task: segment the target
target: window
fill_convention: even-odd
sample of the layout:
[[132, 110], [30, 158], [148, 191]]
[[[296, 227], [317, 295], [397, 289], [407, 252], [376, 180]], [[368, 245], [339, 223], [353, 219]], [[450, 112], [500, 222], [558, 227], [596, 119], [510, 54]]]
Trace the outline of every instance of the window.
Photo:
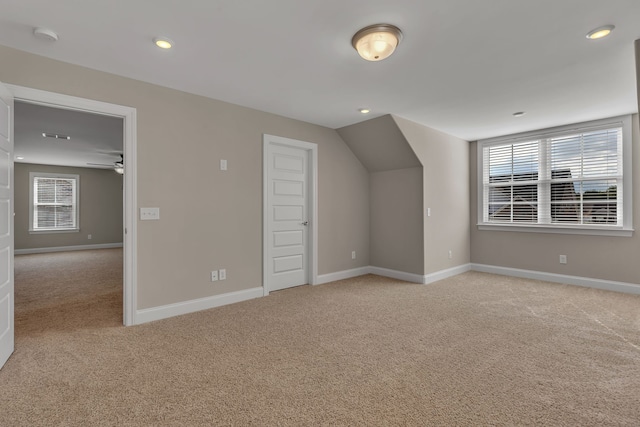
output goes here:
[[590, 231], [594, 234], [629, 234], [632, 230], [631, 217], [631, 185], [630, 172], [631, 120], [629, 116], [480, 141], [478, 145], [479, 171], [479, 224], [481, 229], [519, 229], [523, 231], [578, 232]]
[[41, 173], [31, 172], [30, 177], [30, 232], [78, 231], [78, 198], [79, 176], [58, 174]]

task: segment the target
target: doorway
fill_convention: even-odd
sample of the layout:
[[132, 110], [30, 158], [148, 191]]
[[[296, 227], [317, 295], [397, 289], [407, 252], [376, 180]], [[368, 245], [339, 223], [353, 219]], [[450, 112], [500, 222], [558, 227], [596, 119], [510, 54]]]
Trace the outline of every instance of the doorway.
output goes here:
[[134, 108], [48, 92], [12, 85], [6, 85], [13, 94], [16, 102], [21, 102], [60, 109], [77, 111], [118, 118], [122, 119], [123, 124], [122, 147], [123, 157], [126, 161], [125, 172], [123, 176], [123, 228], [122, 232], [123, 250], [123, 324], [127, 326], [136, 324], [136, 220], [136, 134], [136, 112]]

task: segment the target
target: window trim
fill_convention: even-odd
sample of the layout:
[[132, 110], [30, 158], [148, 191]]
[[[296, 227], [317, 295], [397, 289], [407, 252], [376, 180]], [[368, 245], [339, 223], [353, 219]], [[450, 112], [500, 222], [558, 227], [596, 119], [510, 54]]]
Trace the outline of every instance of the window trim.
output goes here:
[[[48, 173], [40, 172], [29, 172], [29, 234], [48, 234], [69, 233], [80, 232], [80, 208], [79, 204], [80, 182], [80, 175], [76, 174]], [[34, 229], [33, 225], [34, 217], [34, 178], [50, 178], [71, 179], [75, 180], [75, 194], [74, 201], [76, 226], [72, 228], [48, 229]]]
[[[632, 236], [634, 231], [633, 226], [632, 155], [632, 115], [625, 115], [610, 118], [550, 128], [482, 140], [477, 141], [477, 226], [478, 230], [523, 232], [615, 236], [628, 237]], [[497, 224], [483, 221], [483, 202], [484, 197], [483, 174], [483, 161], [484, 147], [492, 145], [521, 142], [531, 139], [540, 139], [578, 132], [584, 132], [606, 128], [613, 126], [622, 126], [622, 147], [623, 189], [622, 193], [623, 207], [623, 226], [574, 225], [536, 224]]]

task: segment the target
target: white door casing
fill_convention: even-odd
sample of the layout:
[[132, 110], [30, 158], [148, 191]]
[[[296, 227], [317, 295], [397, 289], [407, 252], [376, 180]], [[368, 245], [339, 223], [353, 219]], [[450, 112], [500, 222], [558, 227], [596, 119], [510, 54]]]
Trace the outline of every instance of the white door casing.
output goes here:
[[14, 282], [13, 247], [14, 243], [13, 226], [14, 217], [13, 184], [13, 96], [8, 88], [0, 83], [0, 368], [4, 365], [14, 350]]
[[316, 249], [317, 239], [317, 205], [316, 201], [317, 175], [317, 144], [268, 135], [264, 135], [264, 211], [263, 215], [264, 237], [263, 245], [264, 249], [263, 282], [265, 296], [272, 291], [305, 284], [315, 284], [317, 279], [317, 253]]
[[122, 118], [124, 122], [123, 139], [123, 146], [124, 156], [126, 160], [124, 178], [124, 210], [123, 214], [124, 230], [123, 242], [124, 254], [123, 301], [123, 322], [126, 326], [138, 324], [136, 318], [137, 308], [137, 218], [136, 214], [137, 204], [137, 176], [136, 172], [137, 160], [137, 123], [136, 119], [137, 113], [135, 108], [61, 94], [8, 84], [7, 86], [17, 100], [57, 108], [83, 111], [96, 114], [108, 115]]

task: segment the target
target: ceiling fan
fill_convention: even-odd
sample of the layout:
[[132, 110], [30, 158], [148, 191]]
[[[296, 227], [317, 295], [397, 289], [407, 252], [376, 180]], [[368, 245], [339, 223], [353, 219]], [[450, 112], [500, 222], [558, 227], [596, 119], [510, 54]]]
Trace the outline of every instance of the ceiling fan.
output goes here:
[[115, 172], [119, 174], [123, 174], [124, 172], [124, 161], [123, 154], [120, 154], [120, 160], [110, 164], [86, 163], [88, 164], [86, 165], [93, 166], [101, 166], [113, 168]]

